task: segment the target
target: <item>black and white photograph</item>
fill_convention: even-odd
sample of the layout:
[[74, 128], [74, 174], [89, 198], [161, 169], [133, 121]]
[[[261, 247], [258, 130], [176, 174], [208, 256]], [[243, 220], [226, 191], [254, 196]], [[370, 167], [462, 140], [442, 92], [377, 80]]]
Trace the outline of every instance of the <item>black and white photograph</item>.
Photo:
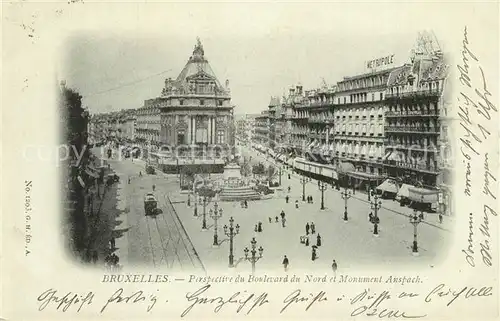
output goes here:
[[[344, 269], [376, 265], [408, 264], [429, 267], [444, 258], [454, 223], [452, 194], [451, 127], [447, 56], [433, 30], [422, 30], [413, 34], [395, 35], [394, 48], [378, 46], [354, 56], [342, 47], [329, 49], [327, 59], [318, 66], [291, 62], [300, 58], [302, 40], [273, 39], [277, 53], [255, 50], [253, 58], [236, 57], [214, 60], [210, 57], [234, 56], [248, 47], [245, 39], [235, 40], [231, 52], [223, 52], [232, 39], [212, 38], [205, 46], [201, 38], [193, 38], [191, 49], [186, 40], [164, 39], [165, 48], [148, 40], [76, 37], [68, 43], [70, 51], [65, 62], [68, 75], [61, 83], [62, 104], [81, 113], [79, 118], [70, 118], [68, 136], [83, 143], [74, 156], [84, 155], [69, 164], [68, 201], [76, 205], [67, 212], [69, 245], [76, 257], [84, 262], [121, 269], [130, 265], [144, 264], [167, 269], [203, 269], [227, 267], [242, 271], [259, 267], [266, 269], [325, 269], [335, 262]], [[336, 74], [336, 65], [350, 55], [351, 74]], [[251, 39], [253, 48], [270, 48], [269, 39]], [[321, 47], [313, 43], [308, 50], [321, 54]], [[353, 45], [367, 39], [360, 35], [351, 39]], [[185, 64], [172, 64], [184, 53]], [[143, 62], [132, 62], [134, 58], [151, 56]], [[280, 47], [294, 47], [295, 51], [281, 51]], [[96, 90], [86, 98], [84, 90]], [[234, 88], [241, 83], [250, 88]], [[388, 52], [378, 59], [377, 53]], [[214, 70], [227, 71], [217, 75]]]
[[77, 0], [41, 4], [29, 0], [3, 4], [3, 147], [2, 266], [3, 290], [0, 319], [152, 320], [193, 318], [312, 319], [489, 319], [498, 318], [498, 70], [498, 3], [412, 2], [112, 2]]

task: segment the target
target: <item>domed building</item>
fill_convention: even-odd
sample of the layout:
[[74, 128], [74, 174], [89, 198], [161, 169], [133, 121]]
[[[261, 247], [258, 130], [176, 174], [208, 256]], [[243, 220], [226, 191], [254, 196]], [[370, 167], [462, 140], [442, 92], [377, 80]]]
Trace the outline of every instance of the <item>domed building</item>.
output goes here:
[[166, 165], [217, 164], [223, 162], [221, 158], [230, 155], [234, 144], [234, 134], [233, 113], [234, 107], [231, 103], [231, 98], [228, 79], [222, 86], [217, 78], [205, 56], [204, 47], [198, 39], [191, 56], [176, 79], [169, 78], [165, 80], [164, 86], [159, 97], [151, 99], [145, 101], [144, 106], [137, 111], [137, 122], [136, 135], [143, 143], [154, 146], [155, 154]]

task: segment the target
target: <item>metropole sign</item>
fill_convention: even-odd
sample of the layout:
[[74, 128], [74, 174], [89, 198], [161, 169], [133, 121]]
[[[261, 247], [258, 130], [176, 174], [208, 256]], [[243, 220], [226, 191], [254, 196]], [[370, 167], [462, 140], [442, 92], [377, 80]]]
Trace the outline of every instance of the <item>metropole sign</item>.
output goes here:
[[394, 54], [392, 54], [381, 58], [379, 58], [372, 60], [366, 62], [366, 65], [367, 69], [377, 69], [381, 67], [383, 68], [390, 65], [394, 64]]

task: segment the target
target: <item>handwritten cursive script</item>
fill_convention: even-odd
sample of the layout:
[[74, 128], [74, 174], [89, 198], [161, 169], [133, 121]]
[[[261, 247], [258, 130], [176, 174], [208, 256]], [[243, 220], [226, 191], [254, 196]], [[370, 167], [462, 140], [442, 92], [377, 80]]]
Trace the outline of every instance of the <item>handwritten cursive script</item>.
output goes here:
[[[137, 291], [129, 295], [124, 295], [124, 289], [120, 288], [112, 294], [100, 311], [102, 314], [108, 306], [110, 304], [124, 303], [127, 304], [133, 304], [146, 302], [147, 300], [146, 296], [143, 291]], [[147, 307], [147, 312], [151, 311], [157, 300], [156, 295], [149, 295], [148, 298], [150, 303]]]
[[489, 196], [495, 200], [496, 200], [496, 197], [491, 190], [490, 185], [490, 179], [496, 182], [497, 180], [490, 170], [489, 165], [489, 156], [487, 152], [484, 156], [485, 157], [484, 164], [484, 178], [483, 193], [488, 196]]
[[186, 316], [196, 305], [214, 305], [213, 312], [218, 313], [225, 305], [233, 305], [237, 306], [236, 312], [239, 313], [249, 304], [249, 308], [246, 314], [250, 314], [254, 309], [270, 302], [267, 299], [268, 294], [264, 292], [258, 295], [244, 291], [243, 293], [238, 291], [227, 298], [219, 296], [208, 296], [204, 293], [210, 289], [211, 285], [207, 284], [194, 292], [186, 294], [186, 298], [191, 304], [182, 312], [181, 317]]
[[459, 298], [465, 299], [485, 297], [493, 295], [492, 291], [492, 287], [481, 287], [480, 289], [473, 287], [466, 286], [457, 290], [456, 289], [452, 289], [444, 284], [440, 284], [431, 290], [424, 300], [428, 303], [432, 301], [433, 299], [442, 297], [451, 298], [447, 303], [447, 306], [449, 306]]
[[62, 309], [63, 312], [66, 312], [69, 308], [73, 306], [78, 305], [77, 313], [79, 312], [85, 304], [90, 305], [94, 297], [93, 291], [82, 295], [71, 292], [67, 292], [66, 294], [62, 295], [58, 295], [57, 291], [53, 289], [48, 289], [38, 296], [37, 301], [40, 302], [39, 311], [43, 310], [53, 303], [56, 305], [56, 310]]
[[[383, 308], [381, 305], [387, 301], [390, 301], [392, 297], [389, 291], [385, 290], [379, 294], [375, 293], [371, 293], [370, 290], [365, 289], [365, 290], [354, 297], [351, 301], [351, 305], [355, 305], [357, 303], [364, 303], [364, 304], [356, 308], [351, 312], [351, 316], [357, 316], [363, 314], [367, 316], [375, 316], [379, 318], [421, 318], [426, 316], [426, 314], [419, 315], [417, 314], [410, 314], [406, 312], [395, 309]], [[401, 293], [397, 298], [405, 297], [407, 295], [401, 296]], [[411, 294], [414, 296], [418, 296], [417, 294]], [[375, 298], [372, 302], [371, 300]]]
[[285, 305], [280, 311], [282, 314], [290, 305], [300, 303], [308, 303], [306, 306], [305, 311], [308, 311], [311, 306], [316, 302], [320, 302], [327, 301], [326, 293], [324, 291], [320, 291], [316, 293], [311, 293], [307, 296], [302, 295], [301, 290], [297, 289], [291, 293], [285, 298], [283, 302]]

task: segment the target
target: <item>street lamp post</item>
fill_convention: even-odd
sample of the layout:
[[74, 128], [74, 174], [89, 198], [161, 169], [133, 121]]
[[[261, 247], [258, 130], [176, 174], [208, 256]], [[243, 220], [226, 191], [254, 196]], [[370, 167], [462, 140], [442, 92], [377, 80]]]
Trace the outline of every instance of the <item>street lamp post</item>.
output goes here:
[[194, 216], [197, 217], [198, 215], [198, 207], [197, 209], [198, 200], [196, 196], [196, 192], [194, 195]]
[[206, 208], [208, 201], [207, 196], [203, 196], [202, 200], [203, 204], [202, 223], [202, 230], [207, 230], [206, 219]]
[[302, 194], [302, 201], [305, 201], [306, 200], [305, 195], [305, 186], [309, 181], [310, 183], [311, 179], [307, 177], [303, 176], [300, 179], [300, 181], [302, 185], [303, 189]]
[[214, 209], [209, 211], [211, 217], [213, 218], [214, 222], [214, 231], [213, 246], [217, 246], [219, 245], [218, 240], [218, 236], [217, 231], [218, 227], [217, 222], [218, 224], [218, 220], [222, 215], [222, 208], [218, 208], [218, 206], [217, 201], [214, 205]]
[[341, 197], [344, 199], [345, 203], [344, 217], [343, 219], [346, 223], [348, 220], [348, 214], [347, 210], [348, 198], [349, 200], [352, 196], [351, 192], [349, 191], [347, 187], [344, 187], [344, 192], [341, 192]]
[[227, 225], [224, 225], [224, 232], [227, 237], [229, 237], [230, 246], [229, 247], [229, 267], [234, 267], [233, 242], [233, 238], [238, 234], [239, 234], [239, 228], [240, 228], [239, 224], [236, 224], [235, 228], [234, 225], [233, 227], [234, 221], [233, 217], [230, 217], [229, 222], [230, 224], [228, 229]]
[[413, 224], [414, 228], [414, 238], [412, 248], [412, 254], [416, 256], [420, 255], [419, 254], [418, 252], [417, 235], [417, 227], [423, 220], [423, 212], [422, 212], [418, 215], [417, 216], [417, 211], [415, 208], [412, 216], [410, 216], [410, 223]]
[[372, 221], [372, 222], [374, 225], [374, 229], [373, 234], [374, 236], [378, 236], [378, 225], [380, 222], [380, 220], [378, 216], [378, 211], [381, 207], [381, 202], [378, 198], [377, 194], [376, 193], [373, 197], [373, 201], [371, 203], [371, 209], [375, 210], [374, 211], [374, 215]]
[[320, 181], [319, 189], [321, 192], [321, 208], [319, 209], [323, 210], [325, 209], [324, 204], [324, 191], [326, 191], [328, 187], [328, 184], [322, 181], [321, 183]]
[[[250, 261], [252, 265], [252, 274], [254, 274], [255, 270], [255, 263], [262, 258], [262, 255], [264, 250], [261, 245], [258, 249], [258, 257], [256, 247], [257, 242], [254, 237], [253, 237], [250, 243], [251, 243], [251, 250], [249, 250], [246, 246], [244, 250], [245, 256], [245, 260]], [[249, 255], [249, 251], [251, 255], [250, 257]]]

